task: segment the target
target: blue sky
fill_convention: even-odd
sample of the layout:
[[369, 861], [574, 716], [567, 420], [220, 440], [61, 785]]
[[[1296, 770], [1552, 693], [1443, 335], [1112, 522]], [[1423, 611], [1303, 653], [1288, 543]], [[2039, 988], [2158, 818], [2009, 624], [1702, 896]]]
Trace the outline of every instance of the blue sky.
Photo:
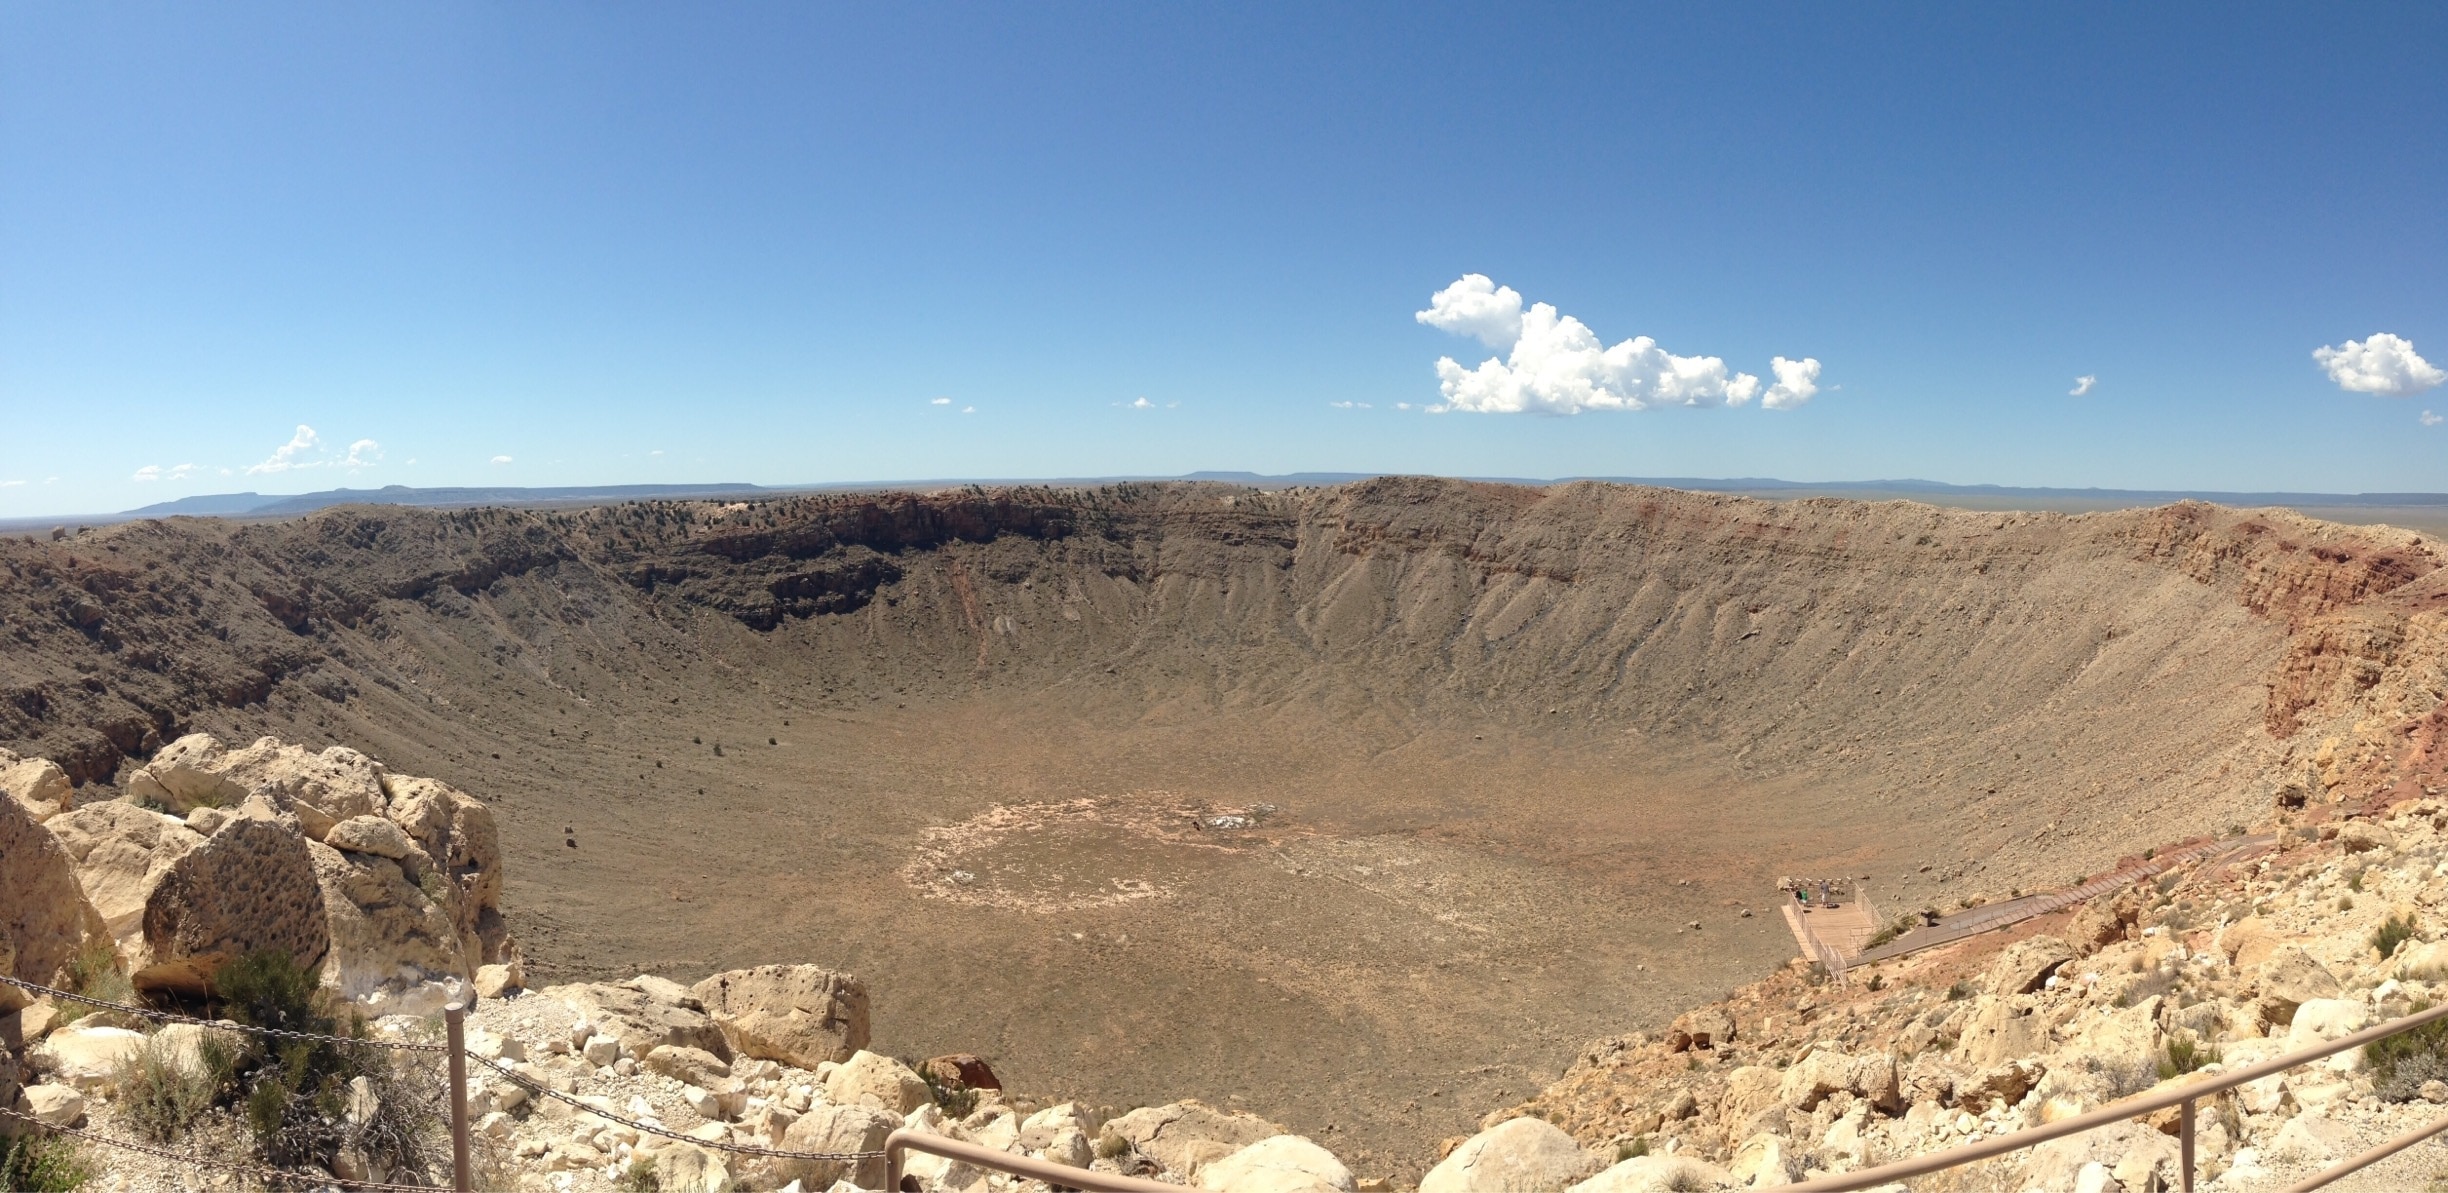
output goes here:
[[[2448, 8], [2185, 6], [1563, 6], [77, 5], [0, 4], [0, 516], [116, 509], [193, 493], [365, 486], [1160, 474], [1206, 469], [1720, 476], [2341, 491], [2448, 489], [2448, 388], [2395, 397], [2340, 388], [2311, 354], [2385, 332], [2448, 364], [2448, 104], [2441, 101]], [[1440, 390], [1439, 357], [1467, 373], [1505, 350], [1414, 318], [1468, 273], [1580, 322], [1605, 346], [1639, 336], [1771, 386], [1776, 356], [1820, 365], [1806, 403], [1585, 409], [1546, 381], [1506, 389], [1526, 410]], [[1596, 390], [1640, 397], [1637, 367]]]

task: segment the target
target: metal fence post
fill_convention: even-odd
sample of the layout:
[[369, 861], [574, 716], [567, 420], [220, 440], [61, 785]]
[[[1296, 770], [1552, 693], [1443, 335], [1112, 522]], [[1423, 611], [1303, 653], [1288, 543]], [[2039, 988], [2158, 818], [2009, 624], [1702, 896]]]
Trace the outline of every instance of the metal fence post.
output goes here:
[[448, 1072], [450, 1084], [450, 1109], [454, 1172], [454, 1189], [459, 1193], [472, 1193], [464, 1028], [464, 1019], [467, 1007], [462, 993], [444, 1007], [448, 1050]]
[[2194, 1193], [2196, 1104], [2194, 1099], [2187, 1099], [2180, 1104], [2179, 1124], [2181, 1193]]

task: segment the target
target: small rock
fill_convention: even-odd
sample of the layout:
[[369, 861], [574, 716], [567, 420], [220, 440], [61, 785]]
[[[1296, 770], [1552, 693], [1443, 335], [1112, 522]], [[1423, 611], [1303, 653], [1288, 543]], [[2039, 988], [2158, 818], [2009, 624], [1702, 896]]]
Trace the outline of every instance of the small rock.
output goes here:
[[382, 857], [395, 860], [408, 857], [417, 847], [402, 829], [387, 818], [377, 815], [360, 815], [337, 822], [325, 836], [324, 843], [336, 849]]
[[588, 1064], [599, 1068], [612, 1065], [620, 1056], [620, 1044], [618, 1040], [605, 1035], [595, 1035], [588, 1038], [579, 1051]]
[[515, 964], [480, 965], [475, 974], [473, 984], [477, 994], [484, 999], [499, 1000], [512, 991], [523, 987], [522, 967]]
[[86, 1096], [78, 1090], [65, 1085], [44, 1084], [25, 1087], [20, 1093], [30, 1113], [47, 1125], [68, 1128], [78, 1127], [86, 1116]]

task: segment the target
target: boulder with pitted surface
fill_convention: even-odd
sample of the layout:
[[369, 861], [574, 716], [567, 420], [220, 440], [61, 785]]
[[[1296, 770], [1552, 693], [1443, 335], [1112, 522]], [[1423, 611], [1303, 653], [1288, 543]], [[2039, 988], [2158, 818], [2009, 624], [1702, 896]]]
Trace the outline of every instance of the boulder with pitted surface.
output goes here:
[[331, 933], [326, 902], [306, 840], [275, 822], [240, 817], [173, 862], [148, 893], [130, 974], [139, 989], [201, 994], [207, 990], [213, 973], [224, 963], [255, 951], [274, 950], [288, 954], [303, 969], [320, 965], [330, 949]]

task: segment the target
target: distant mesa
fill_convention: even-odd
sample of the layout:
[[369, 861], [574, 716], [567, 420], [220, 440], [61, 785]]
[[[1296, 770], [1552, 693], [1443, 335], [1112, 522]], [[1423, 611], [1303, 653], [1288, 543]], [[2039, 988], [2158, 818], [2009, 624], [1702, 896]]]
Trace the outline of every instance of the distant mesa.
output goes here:
[[638, 499], [680, 499], [700, 497], [749, 495], [769, 491], [755, 485], [730, 483], [698, 485], [650, 485], [551, 487], [452, 487], [416, 488], [400, 485], [363, 490], [345, 488], [295, 495], [244, 493], [193, 496], [125, 511], [124, 517], [215, 516], [273, 517], [300, 514], [342, 504], [382, 504], [426, 507], [513, 504], [552, 501], [588, 501]]

